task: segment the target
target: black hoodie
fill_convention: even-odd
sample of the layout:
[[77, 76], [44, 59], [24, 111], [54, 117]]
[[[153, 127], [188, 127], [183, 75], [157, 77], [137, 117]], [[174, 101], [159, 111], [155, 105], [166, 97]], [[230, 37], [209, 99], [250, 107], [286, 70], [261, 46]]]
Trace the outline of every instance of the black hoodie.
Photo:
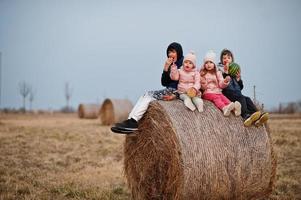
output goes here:
[[[182, 46], [178, 43], [174, 42], [167, 47], [166, 53], [168, 58], [168, 52], [172, 49], [174, 49], [177, 53], [177, 61], [175, 63], [178, 69], [182, 66], [183, 60], [184, 59], [183, 54]], [[177, 87], [178, 81], [171, 80], [170, 75], [170, 66], [167, 72], [163, 70], [163, 72], [161, 78], [161, 82], [162, 86], [164, 86], [168, 88], [172, 88], [177, 89]]]

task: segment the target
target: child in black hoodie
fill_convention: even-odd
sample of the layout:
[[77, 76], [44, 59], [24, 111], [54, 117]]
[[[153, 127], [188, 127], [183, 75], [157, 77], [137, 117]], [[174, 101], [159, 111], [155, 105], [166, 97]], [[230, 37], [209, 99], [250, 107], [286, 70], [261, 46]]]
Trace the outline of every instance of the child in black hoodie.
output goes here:
[[155, 100], [170, 100], [169, 96], [174, 96], [170, 94], [176, 93], [177, 85], [178, 85], [178, 81], [171, 80], [170, 75], [171, 66], [179, 68], [182, 66], [183, 60], [183, 52], [182, 47], [179, 43], [173, 42], [167, 48], [166, 52], [167, 58], [164, 64], [163, 71], [161, 78], [161, 84], [166, 87], [165, 89], [153, 91], [150, 91], [141, 96], [130, 113], [128, 119], [120, 123], [116, 123], [115, 125], [111, 127], [111, 130], [116, 133], [128, 134], [138, 130], [138, 121], [142, 118], [148, 107], [151, 102]]
[[243, 95], [241, 91], [243, 88], [243, 81], [242, 83], [241, 77], [240, 70], [234, 75], [229, 74], [229, 65], [234, 62], [234, 58], [232, 53], [229, 49], [225, 49], [221, 51], [220, 60], [220, 66], [222, 66], [223, 76], [225, 77], [229, 75], [231, 78], [230, 84], [225, 88], [224, 88], [222, 92], [229, 100], [233, 102], [236, 101], [240, 102], [241, 106], [241, 116], [243, 117], [245, 126], [250, 126], [254, 123], [257, 127], [261, 125], [267, 121], [269, 117], [268, 113], [261, 113], [256, 107], [252, 101], [249, 97]]

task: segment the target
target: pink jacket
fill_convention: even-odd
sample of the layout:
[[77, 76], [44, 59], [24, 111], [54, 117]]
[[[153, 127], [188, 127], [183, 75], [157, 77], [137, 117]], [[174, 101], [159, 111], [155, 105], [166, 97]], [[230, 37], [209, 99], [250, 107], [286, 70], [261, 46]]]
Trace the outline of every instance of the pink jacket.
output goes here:
[[224, 82], [224, 79], [221, 72], [219, 71], [218, 70], [215, 74], [209, 73], [207, 73], [201, 77], [206, 80], [206, 83], [202, 84], [201, 83], [201, 87], [204, 91], [203, 94], [210, 93], [220, 94], [222, 93], [222, 89], [228, 86], [229, 84], [229, 82], [227, 83]]
[[170, 76], [172, 80], [178, 80], [179, 82], [177, 88], [179, 93], [186, 93], [189, 88], [194, 87], [199, 93], [200, 86], [201, 88], [200, 81], [200, 75], [196, 68], [194, 68], [194, 70], [190, 72], [185, 71], [183, 68], [177, 69], [176, 67], [172, 67]]

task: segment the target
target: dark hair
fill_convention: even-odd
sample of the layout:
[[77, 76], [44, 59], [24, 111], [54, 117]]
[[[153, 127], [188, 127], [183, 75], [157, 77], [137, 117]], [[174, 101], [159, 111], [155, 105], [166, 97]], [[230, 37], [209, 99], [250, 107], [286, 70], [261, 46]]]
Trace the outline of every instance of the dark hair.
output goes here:
[[222, 50], [220, 57], [220, 63], [222, 63], [223, 56], [226, 55], [227, 55], [232, 57], [232, 62], [234, 62], [234, 58], [233, 54], [230, 50], [225, 48], [225, 49]]
[[175, 50], [177, 54], [177, 59], [181, 59], [183, 56], [183, 52], [182, 47], [179, 43], [175, 42], [172, 43], [168, 46], [166, 52], [168, 57], [168, 52], [172, 50]]

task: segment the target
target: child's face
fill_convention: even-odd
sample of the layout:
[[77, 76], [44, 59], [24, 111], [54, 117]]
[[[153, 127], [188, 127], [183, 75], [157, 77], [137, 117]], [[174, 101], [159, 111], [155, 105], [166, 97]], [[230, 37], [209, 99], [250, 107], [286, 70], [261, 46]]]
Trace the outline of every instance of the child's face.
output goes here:
[[223, 55], [222, 60], [223, 65], [227, 65], [231, 63], [232, 63], [233, 60], [231, 56], [227, 54], [225, 55]]
[[183, 66], [184, 70], [189, 72], [190, 71], [194, 68], [194, 66], [192, 62], [188, 60], [186, 60], [183, 62]]
[[172, 49], [169, 51], [168, 52], [168, 57], [173, 59], [173, 62], [176, 62], [177, 60], [177, 54], [176, 50]]
[[209, 61], [208, 60], [205, 64], [205, 69], [208, 71], [210, 71], [214, 69], [215, 65], [213, 62]]

